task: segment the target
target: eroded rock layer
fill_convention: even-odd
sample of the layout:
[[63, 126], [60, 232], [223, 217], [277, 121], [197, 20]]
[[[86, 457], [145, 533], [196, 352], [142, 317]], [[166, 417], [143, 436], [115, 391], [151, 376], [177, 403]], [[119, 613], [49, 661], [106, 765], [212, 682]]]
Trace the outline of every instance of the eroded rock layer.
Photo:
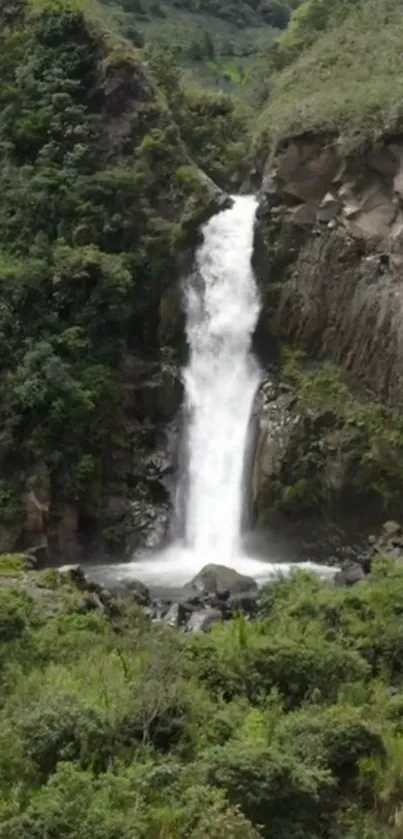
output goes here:
[[273, 170], [266, 174], [262, 184], [256, 231], [255, 262], [264, 300], [261, 329], [270, 326], [276, 335], [303, 349], [316, 358], [328, 358], [346, 368], [357, 382], [371, 389], [377, 397], [392, 405], [400, 405], [403, 400], [402, 332], [403, 312], [403, 140], [401, 136], [385, 138], [364, 153], [349, 158], [340, 156], [336, 137], [303, 135], [286, 142], [279, 153]]

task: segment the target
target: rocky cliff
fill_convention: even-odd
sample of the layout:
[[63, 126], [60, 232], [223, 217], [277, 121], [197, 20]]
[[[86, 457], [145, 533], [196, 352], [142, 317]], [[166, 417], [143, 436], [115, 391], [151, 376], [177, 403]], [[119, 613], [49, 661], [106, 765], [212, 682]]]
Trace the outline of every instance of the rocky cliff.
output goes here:
[[[258, 330], [261, 340], [265, 334], [305, 353], [299, 368], [298, 381], [290, 375], [284, 394], [263, 399], [260, 440], [255, 471], [255, 496], [258, 513], [264, 517], [273, 506], [300, 512], [321, 510], [334, 517], [340, 503], [345, 513], [370, 513], [382, 517], [386, 508], [398, 509], [403, 496], [402, 433], [399, 412], [403, 399], [402, 346], [403, 298], [403, 137], [397, 132], [386, 134], [360, 154], [342, 154], [336, 136], [310, 132], [290, 138], [279, 147], [274, 163], [267, 169], [262, 182], [256, 228], [254, 261], [263, 297], [263, 309]], [[309, 359], [326, 366], [312, 369]], [[277, 422], [267, 422], [274, 409]]]
[[382, 518], [387, 510], [400, 517], [403, 498], [403, 429], [400, 416], [403, 398], [402, 355], [403, 207], [403, 168], [402, 55], [400, 46], [403, 28], [400, 4], [394, 0], [308, 0], [294, 14], [290, 25], [267, 55], [267, 89], [254, 136], [255, 168], [262, 176], [253, 255], [262, 295], [262, 312], [255, 343], [264, 358], [276, 363], [273, 379], [265, 384], [260, 397], [261, 429], [255, 473], [255, 504], [259, 517], [267, 517], [275, 509], [315, 515], [330, 523], [337, 515]]
[[401, 342], [403, 259], [403, 136], [386, 137], [363, 154], [344, 157], [338, 153], [335, 138], [309, 134], [290, 139], [280, 150], [273, 170], [266, 175], [262, 186], [256, 235], [256, 265], [265, 296], [265, 316], [278, 336], [307, 351], [313, 357], [330, 359], [350, 372], [356, 382], [368, 388], [379, 398], [391, 405], [400, 405], [403, 399], [402, 348]]

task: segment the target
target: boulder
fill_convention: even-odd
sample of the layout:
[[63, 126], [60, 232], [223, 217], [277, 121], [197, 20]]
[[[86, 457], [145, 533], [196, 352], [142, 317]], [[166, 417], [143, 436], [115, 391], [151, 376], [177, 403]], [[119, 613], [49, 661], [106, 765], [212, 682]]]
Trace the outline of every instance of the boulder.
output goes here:
[[194, 633], [206, 632], [210, 630], [213, 624], [222, 620], [221, 610], [208, 607], [204, 610], [195, 612], [191, 615], [187, 624], [187, 631]]
[[392, 558], [398, 560], [403, 560], [403, 528], [397, 521], [388, 521], [383, 525], [380, 537], [371, 542], [372, 557], [379, 555]]
[[48, 565], [49, 561], [49, 554], [48, 545], [46, 539], [40, 544], [31, 546], [27, 548], [25, 552], [31, 559], [33, 563], [36, 568], [44, 568]]
[[116, 584], [109, 585], [109, 592], [114, 598], [121, 599], [128, 599], [141, 606], [149, 606], [151, 599], [149, 588], [142, 582], [138, 580], [120, 580]]
[[335, 585], [340, 587], [343, 586], [351, 586], [361, 581], [365, 578], [365, 573], [362, 565], [357, 562], [349, 561], [343, 563], [341, 570], [337, 572], [334, 578]]
[[70, 582], [74, 583], [78, 588], [85, 589], [87, 585], [87, 579], [84, 571], [81, 565], [77, 564], [71, 564], [62, 566], [57, 569], [59, 574], [65, 579]]
[[188, 586], [205, 594], [211, 594], [228, 590], [231, 595], [240, 593], [257, 591], [258, 589], [256, 582], [253, 578], [240, 574], [236, 570], [223, 565], [209, 564], [202, 568], [200, 572], [192, 579]]
[[165, 624], [171, 627], [176, 629], [183, 625], [186, 621], [189, 613], [186, 609], [183, 603], [175, 602], [177, 603], [172, 603], [168, 611], [164, 616], [163, 620]]
[[231, 610], [232, 616], [239, 612], [243, 612], [247, 615], [253, 615], [257, 612], [259, 604], [259, 593], [256, 589], [256, 591], [243, 592], [232, 594], [228, 602], [228, 608]]

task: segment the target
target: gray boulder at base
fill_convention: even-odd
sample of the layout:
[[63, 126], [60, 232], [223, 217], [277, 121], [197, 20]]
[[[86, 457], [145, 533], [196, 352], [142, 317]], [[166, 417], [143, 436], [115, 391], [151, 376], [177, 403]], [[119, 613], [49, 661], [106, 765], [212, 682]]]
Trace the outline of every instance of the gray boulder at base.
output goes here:
[[235, 570], [224, 565], [208, 564], [202, 568], [200, 572], [192, 579], [188, 586], [198, 590], [206, 594], [216, 593], [221, 591], [225, 592], [229, 591], [231, 595], [249, 592], [257, 591], [258, 587], [254, 579], [239, 573]]
[[213, 624], [222, 620], [221, 610], [208, 607], [202, 611], [194, 612], [191, 616], [187, 624], [187, 631], [193, 633], [208, 632]]
[[336, 586], [351, 586], [365, 579], [365, 573], [362, 565], [357, 562], [351, 561], [347, 561], [342, 564], [341, 570], [335, 574], [334, 581]]

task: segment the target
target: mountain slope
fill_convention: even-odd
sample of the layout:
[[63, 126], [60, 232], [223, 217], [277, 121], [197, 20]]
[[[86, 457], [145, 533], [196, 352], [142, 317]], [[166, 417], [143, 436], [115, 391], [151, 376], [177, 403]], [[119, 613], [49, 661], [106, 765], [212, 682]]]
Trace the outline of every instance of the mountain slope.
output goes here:
[[[135, 352], [154, 361], [159, 359], [162, 301], [175, 280], [177, 256], [195, 236], [198, 223], [216, 208], [219, 191], [191, 161], [163, 95], [128, 44], [110, 37], [79, 3], [14, 1], [0, 4], [0, 390], [0, 542], [5, 549], [43, 539], [45, 524], [57, 549], [67, 534], [73, 544], [80, 528], [108, 523], [108, 496], [112, 495], [122, 517], [129, 498], [138, 496], [142, 458], [155, 443], [151, 425], [148, 438], [141, 442], [141, 392], [134, 389], [140, 373], [134, 374], [126, 355]], [[130, 425], [122, 416], [129, 385], [137, 396]], [[142, 498], [149, 491], [142, 485]]]
[[309, 0], [296, 12], [288, 30], [268, 54], [266, 70], [268, 81], [269, 95], [257, 126], [257, 145], [262, 148], [294, 133], [318, 129], [336, 132], [343, 143], [354, 146], [393, 126], [402, 114], [403, 74], [403, 55], [401, 49], [403, 33], [403, 20], [400, 3], [394, 0], [343, 0]]
[[180, 66], [188, 81], [200, 84], [204, 87], [218, 87], [225, 91], [241, 88], [257, 52], [266, 49], [278, 31], [285, 28], [290, 17], [292, 8], [299, 4], [299, 0], [263, 0], [256, 2], [240, 0], [156, 0], [123, 0], [119, 4], [108, 5], [109, 10], [123, 34], [134, 42], [135, 46], [157, 47], [169, 52]]

